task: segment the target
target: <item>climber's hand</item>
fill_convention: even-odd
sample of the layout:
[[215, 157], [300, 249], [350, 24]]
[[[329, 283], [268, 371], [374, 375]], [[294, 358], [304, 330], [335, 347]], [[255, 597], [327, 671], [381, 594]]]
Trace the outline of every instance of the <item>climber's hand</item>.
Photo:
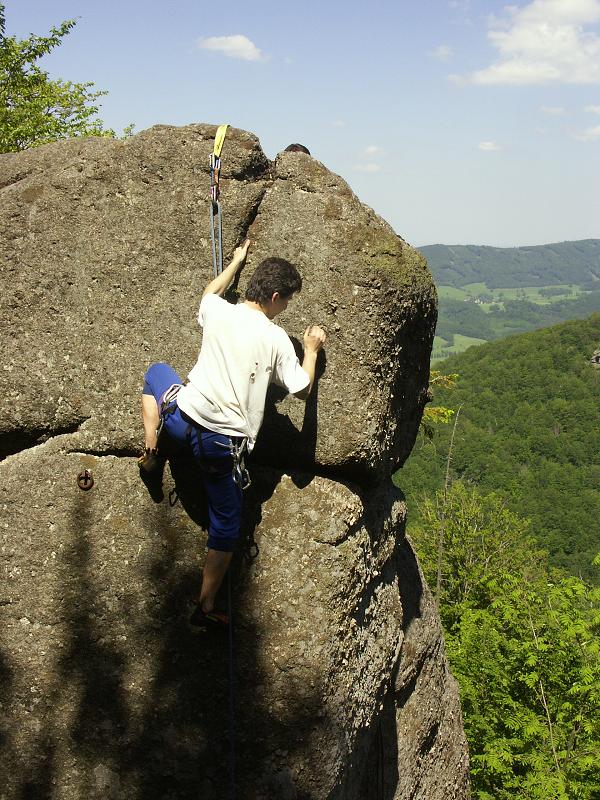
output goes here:
[[326, 333], [322, 328], [316, 325], [309, 325], [304, 332], [304, 347], [305, 351], [316, 353], [322, 348], [326, 340]]
[[240, 246], [235, 249], [232, 261], [236, 263], [237, 265], [241, 265], [246, 259], [248, 250], [251, 244], [251, 241], [248, 237]]

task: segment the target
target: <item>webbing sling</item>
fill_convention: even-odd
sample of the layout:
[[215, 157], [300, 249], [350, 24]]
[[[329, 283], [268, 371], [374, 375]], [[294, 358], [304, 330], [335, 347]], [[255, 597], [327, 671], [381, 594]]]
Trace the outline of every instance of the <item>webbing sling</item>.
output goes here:
[[221, 161], [220, 157], [228, 126], [227, 124], [218, 127], [215, 138], [213, 151], [210, 157], [210, 176], [211, 180], [210, 193], [211, 200], [210, 207], [210, 226], [214, 277], [217, 277], [222, 272], [223, 266], [222, 223], [222, 214], [219, 199], [220, 190], [219, 183]]

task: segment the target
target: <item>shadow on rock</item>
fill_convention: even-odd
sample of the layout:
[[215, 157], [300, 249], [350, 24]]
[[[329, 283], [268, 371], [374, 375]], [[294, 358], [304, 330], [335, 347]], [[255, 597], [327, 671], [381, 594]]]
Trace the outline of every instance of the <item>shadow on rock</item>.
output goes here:
[[202, 469], [192, 455], [184, 454], [175, 454], [169, 457], [170, 471], [175, 484], [175, 493], [170, 492], [169, 501], [172, 506], [179, 500], [186, 513], [194, 523], [204, 530], [208, 529], [208, 510], [207, 501], [203, 486]]
[[[311, 474], [316, 471], [315, 457], [317, 441], [319, 380], [326, 370], [326, 353], [322, 349], [318, 354], [315, 379], [311, 393], [305, 402], [304, 414], [301, 426], [299, 430], [288, 415], [279, 411], [278, 407], [288, 395], [284, 389], [273, 384], [268, 389], [264, 420], [260, 435], [251, 458], [252, 462], [286, 470], [303, 470]], [[298, 340], [292, 338], [297, 353], [302, 351]]]

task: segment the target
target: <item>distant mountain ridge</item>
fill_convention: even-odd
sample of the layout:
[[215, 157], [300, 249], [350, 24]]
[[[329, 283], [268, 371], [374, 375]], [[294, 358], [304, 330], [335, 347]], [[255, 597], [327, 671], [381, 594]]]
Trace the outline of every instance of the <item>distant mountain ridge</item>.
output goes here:
[[543, 245], [510, 248], [470, 245], [448, 245], [438, 244], [419, 247], [419, 251], [426, 257], [437, 284], [461, 288], [472, 283], [485, 283], [489, 289], [544, 286], [566, 284], [578, 284], [582, 289], [591, 290], [600, 289], [600, 239], [587, 239]]
[[438, 321], [432, 356], [434, 362], [477, 345], [513, 334], [537, 329], [572, 319], [581, 319], [600, 309], [600, 238], [543, 245], [509, 248], [469, 245], [434, 245], [421, 247], [420, 251], [427, 259], [438, 289], [439, 301]]

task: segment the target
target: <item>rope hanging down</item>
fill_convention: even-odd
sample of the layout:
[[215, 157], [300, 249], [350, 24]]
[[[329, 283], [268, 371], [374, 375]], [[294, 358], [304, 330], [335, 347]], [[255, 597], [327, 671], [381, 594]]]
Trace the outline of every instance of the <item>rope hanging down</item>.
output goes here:
[[[217, 277], [223, 270], [222, 221], [222, 214], [219, 199], [220, 190], [219, 183], [221, 161], [220, 157], [228, 126], [226, 123], [218, 127], [215, 138], [213, 152], [210, 156], [210, 176], [211, 180], [210, 193], [210, 225], [214, 276]], [[235, 752], [235, 671], [231, 574], [229, 569], [228, 574], [229, 651], [229, 800], [235, 800], [236, 791], [235, 778], [236, 757]]]
[[213, 265], [213, 269], [215, 277], [221, 273], [223, 268], [222, 223], [221, 206], [219, 200], [220, 189], [219, 182], [221, 161], [220, 157], [228, 126], [225, 124], [218, 127], [215, 138], [213, 152], [210, 156], [210, 177], [211, 181], [210, 192], [211, 201], [210, 206], [210, 225]]

